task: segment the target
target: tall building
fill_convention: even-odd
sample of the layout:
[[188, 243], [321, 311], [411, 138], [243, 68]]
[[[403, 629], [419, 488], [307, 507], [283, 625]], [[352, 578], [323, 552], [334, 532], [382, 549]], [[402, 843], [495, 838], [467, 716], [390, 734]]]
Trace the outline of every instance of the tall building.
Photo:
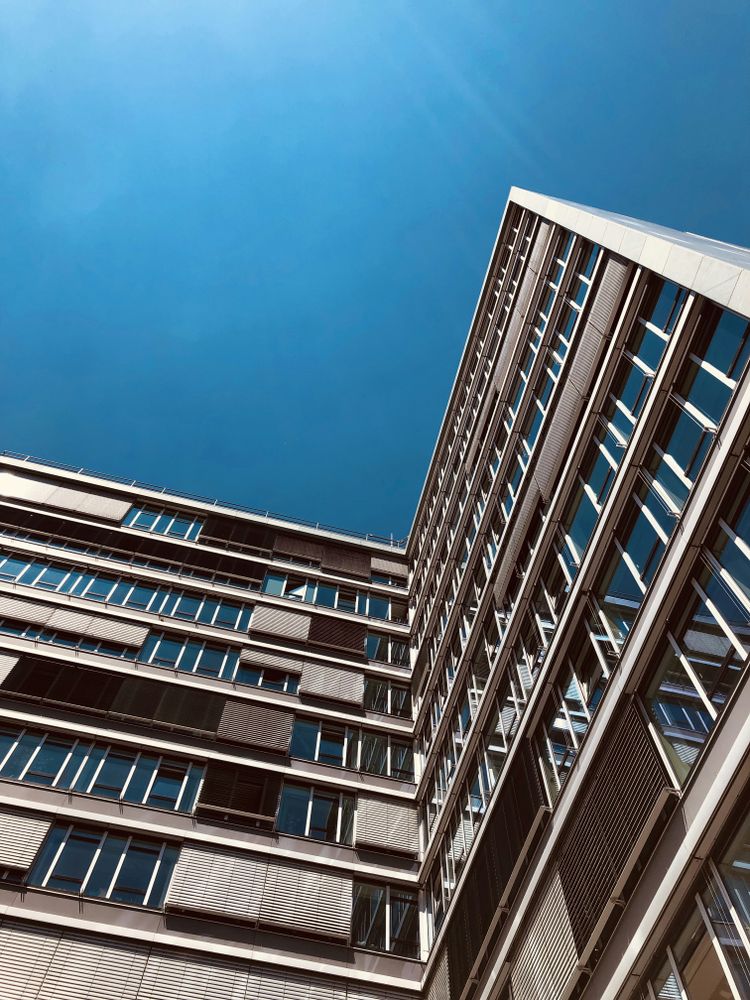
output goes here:
[[5, 453], [0, 460], [0, 979], [2, 1000], [184, 1000], [561, 1000], [569, 998], [750, 998], [750, 633], [750, 251], [512, 189], [407, 543], [356, 535]]

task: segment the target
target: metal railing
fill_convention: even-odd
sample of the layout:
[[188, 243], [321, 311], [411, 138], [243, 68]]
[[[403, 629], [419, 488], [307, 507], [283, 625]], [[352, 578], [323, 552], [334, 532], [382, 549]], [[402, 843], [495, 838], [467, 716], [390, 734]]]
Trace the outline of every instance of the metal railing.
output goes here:
[[389, 546], [396, 549], [405, 549], [406, 539], [396, 539], [392, 533], [388, 536], [337, 528], [323, 523], [290, 516], [233, 502], [216, 499], [188, 492], [147, 483], [125, 477], [98, 472], [81, 467], [2, 449], [0, 456], [44, 466], [115, 483], [129, 487], [186, 499], [219, 508], [241, 512], [294, 525], [330, 532], [343, 536]]

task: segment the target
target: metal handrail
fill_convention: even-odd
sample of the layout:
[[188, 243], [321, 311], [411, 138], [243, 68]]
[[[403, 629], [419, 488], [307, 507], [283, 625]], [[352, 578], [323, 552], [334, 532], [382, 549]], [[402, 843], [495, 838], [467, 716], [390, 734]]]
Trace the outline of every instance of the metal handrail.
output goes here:
[[233, 510], [304, 527], [331, 532], [345, 536], [387, 545], [399, 549], [404, 549], [407, 539], [396, 539], [392, 533], [388, 536], [333, 527], [325, 524], [236, 503], [207, 497], [197, 494], [147, 483], [125, 477], [102, 473], [56, 461], [43, 459], [33, 456], [8, 450], [1, 450], [0, 456], [54, 468], [80, 475], [109, 481], [130, 487], [147, 490], [182, 498], [229, 510]]

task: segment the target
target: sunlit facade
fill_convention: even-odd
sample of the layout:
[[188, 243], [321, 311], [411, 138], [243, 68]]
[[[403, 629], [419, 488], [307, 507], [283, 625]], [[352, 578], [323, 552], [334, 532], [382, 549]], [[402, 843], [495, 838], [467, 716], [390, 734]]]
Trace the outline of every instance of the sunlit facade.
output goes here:
[[0, 956], [5, 998], [230, 998], [237, 1000], [558, 1000], [575, 997], [713, 1000], [750, 997], [750, 456], [750, 251], [512, 189], [409, 537], [402, 545], [6, 454], [0, 463]]

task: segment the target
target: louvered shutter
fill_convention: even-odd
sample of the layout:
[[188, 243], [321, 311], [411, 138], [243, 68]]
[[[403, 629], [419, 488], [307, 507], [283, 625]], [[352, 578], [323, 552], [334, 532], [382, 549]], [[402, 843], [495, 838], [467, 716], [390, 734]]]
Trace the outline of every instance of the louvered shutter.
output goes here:
[[[327, 978], [310, 977], [274, 969], [259, 969], [253, 973], [258, 989], [257, 1000], [347, 1000], [346, 985]], [[253, 1000], [256, 998], [256, 994], [252, 993]]]
[[17, 663], [19, 658], [17, 655], [9, 654], [0, 652], [0, 686], [2, 686]]
[[21, 621], [39, 625], [45, 625], [51, 616], [54, 609], [49, 605], [36, 601], [23, 599], [6, 593], [0, 593], [0, 617], [14, 618]]
[[568, 376], [563, 382], [554, 401], [551, 417], [546, 426], [544, 436], [534, 470], [534, 476], [542, 497], [546, 500], [550, 499], [559, 480], [560, 473], [566, 457], [567, 447], [575, 431], [582, 406], [582, 399], [577, 388]]
[[166, 902], [168, 907], [230, 916], [256, 922], [259, 915], [268, 865], [264, 857], [245, 852], [207, 848], [189, 845], [182, 846], [167, 896]]
[[38, 927], [31, 924], [4, 920], [0, 926], [0, 978], [3, 1000], [28, 1000], [39, 997], [39, 992], [55, 955], [61, 936], [61, 931], [47, 927]]
[[559, 1000], [568, 982], [575, 971], [578, 957], [559, 876], [556, 872], [547, 887], [535, 913], [522, 937], [521, 949], [511, 971], [511, 982], [514, 1000]]
[[348, 939], [350, 934], [352, 902], [352, 884], [351, 879], [333, 873], [270, 862], [262, 900], [260, 918], [262, 923], [338, 938]]
[[193, 954], [188, 955], [175, 949], [153, 947], [149, 956], [138, 995], [138, 1000], [225, 1000], [262, 1000], [256, 989], [255, 978], [248, 964], [223, 958], [214, 953], [204, 956]]
[[0, 867], [5, 867], [26, 870], [31, 866], [51, 826], [50, 820], [37, 815], [25, 814], [2, 809], [0, 813]]
[[294, 558], [320, 563], [323, 553], [323, 545], [319, 542], [300, 536], [283, 534], [279, 533], [276, 537], [273, 548], [274, 555], [287, 556]]
[[334, 617], [320, 614], [312, 617], [308, 639], [310, 643], [348, 651], [354, 651], [363, 655], [364, 644], [367, 628], [365, 624], [357, 622], [352, 622]]
[[402, 562], [386, 557], [373, 555], [371, 558], [371, 572], [389, 576], [393, 576], [406, 579], [408, 576], [408, 567], [406, 561]]
[[250, 631], [268, 633], [297, 641], [303, 641], [307, 640], [310, 628], [310, 616], [272, 606], [259, 605], [254, 608], [250, 624]]
[[363, 578], [369, 580], [371, 557], [370, 553], [362, 550], [329, 544], [324, 547], [321, 560], [321, 566], [324, 570]]
[[39, 992], [35, 997], [41, 1000], [137, 1000], [141, 981], [145, 969], [149, 951], [149, 947], [133, 942], [66, 931], [60, 940]]
[[451, 1000], [450, 981], [448, 963], [447, 952], [444, 948], [441, 954], [435, 965], [425, 992], [426, 1000]]
[[546, 222], [540, 222], [532, 247], [529, 257], [528, 268], [533, 274], [539, 274], [542, 268], [546, 254], [547, 245], [551, 228], [551, 224]]
[[127, 646], [138, 648], [142, 645], [148, 634], [148, 628], [125, 620], [89, 614], [65, 608], [53, 608], [47, 623], [48, 628], [59, 629], [94, 638], [120, 643]]
[[416, 808], [411, 804], [397, 802], [359, 793], [357, 799], [356, 845], [365, 845], [402, 851], [412, 854], [418, 854], [418, 825]]
[[255, 820], [259, 815], [272, 819], [276, 813], [281, 784], [281, 776], [247, 765], [239, 765], [208, 761], [198, 803], [198, 813], [207, 812], [211, 817], [219, 816], [237, 822], [247, 816], [250, 826], [255, 825]]
[[13, 499], [18, 499], [88, 515], [111, 521], [120, 521], [130, 509], [131, 501], [109, 497], [61, 486], [55, 483], [4, 470], [0, 474], [0, 495]]
[[250, 647], [244, 647], [240, 653], [240, 662], [254, 665], [260, 668], [267, 667], [280, 670], [285, 672], [297, 674], [301, 673], [304, 661], [277, 654], [267, 652]]
[[500, 563], [494, 586], [495, 599], [499, 604], [503, 603], [510, 578], [513, 571], [523, 543], [541, 499], [541, 494], [537, 483], [532, 478], [527, 484], [527, 488], [518, 508], [511, 514], [510, 531], [506, 536], [500, 555]]
[[223, 709], [217, 732], [218, 738], [252, 745], [261, 748], [286, 753], [290, 743], [294, 714], [257, 703], [228, 700]]
[[665, 802], [670, 787], [656, 748], [635, 704], [631, 703], [625, 710], [607, 746], [600, 754], [587, 791], [579, 805], [559, 851], [557, 866], [579, 955], [586, 957], [606, 908], [614, 904], [624, 878], [632, 865], [634, 852]]
[[305, 662], [300, 682], [300, 693], [309, 694], [353, 704], [362, 705], [364, 694], [364, 675], [356, 671], [346, 670], [316, 661], [317, 662]]

